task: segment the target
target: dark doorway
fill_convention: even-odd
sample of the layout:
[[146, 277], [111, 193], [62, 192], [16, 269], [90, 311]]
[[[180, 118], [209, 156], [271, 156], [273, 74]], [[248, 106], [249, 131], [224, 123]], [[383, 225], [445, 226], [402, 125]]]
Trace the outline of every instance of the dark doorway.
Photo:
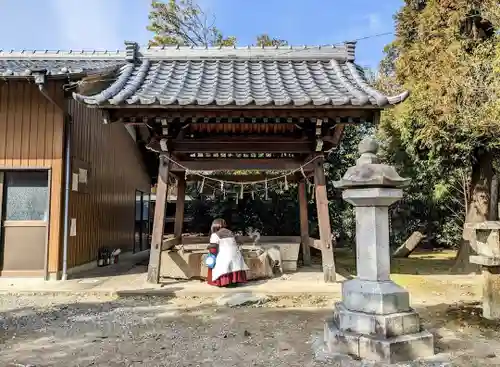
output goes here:
[[137, 190], [136, 191], [135, 221], [134, 249], [134, 253], [135, 252], [143, 251], [150, 248], [150, 194]]

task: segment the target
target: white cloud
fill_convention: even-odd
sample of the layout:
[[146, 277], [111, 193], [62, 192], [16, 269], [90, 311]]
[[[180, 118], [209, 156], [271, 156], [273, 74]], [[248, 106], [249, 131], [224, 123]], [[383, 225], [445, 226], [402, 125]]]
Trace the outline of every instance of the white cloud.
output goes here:
[[65, 48], [76, 49], [118, 49], [123, 48], [123, 41], [119, 35], [119, 23], [120, 9], [123, 4], [121, 0], [44, 0], [48, 2], [58, 28], [58, 35]]

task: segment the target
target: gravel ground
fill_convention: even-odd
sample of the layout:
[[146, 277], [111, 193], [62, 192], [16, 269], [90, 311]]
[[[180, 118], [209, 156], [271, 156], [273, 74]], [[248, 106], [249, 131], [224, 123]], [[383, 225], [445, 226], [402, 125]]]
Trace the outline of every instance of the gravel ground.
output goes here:
[[302, 310], [288, 312], [281, 308], [260, 308], [218, 309], [210, 302], [194, 299], [180, 301], [161, 298], [129, 298], [123, 299], [58, 297], [2, 297], [0, 303], [0, 315], [4, 320], [0, 325], [6, 332], [0, 336], [1, 350], [0, 365], [71, 366], [294, 366], [323, 366], [322, 362], [314, 363], [311, 342], [311, 332], [321, 330], [324, 317], [329, 310], [323, 309], [313, 314]]
[[[265, 366], [274, 367], [287, 366], [316, 367], [331, 366], [358, 367], [371, 365], [360, 361], [328, 359], [322, 351], [318, 337], [322, 334], [323, 320], [331, 314], [331, 300], [320, 297], [298, 297], [272, 300], [261, 307], [226, 308], [214, 306], [213, 300], [198, 298], [173, 299], [159, 298], [135, 298], [83, 297], [60, 296], [0, 296], [0, 366], [105, 366], [109, 367], [120, 366]], [[438, 337], [438, 351], [457, 366], [498, 366], [500, 361], [496, 356], [499, 343], [490, 341], [498, 338], [498, 325], [488, 325], [489, 335], [477, 325], [456, 326], [454, 321], [475, 311], [459, 307], [455, 311], [437, 307], [421, 310], [427, 320], [426, 327], [433, 329]], [[442, 366], [451, 364], [425, 363], [411, 366]], [[473, 347], [474, 343], [483, 345], [482, 349]], [[441, 315], [438, 323], [433, 319]], [[465, 328], [474, 331], [469, 335]]]

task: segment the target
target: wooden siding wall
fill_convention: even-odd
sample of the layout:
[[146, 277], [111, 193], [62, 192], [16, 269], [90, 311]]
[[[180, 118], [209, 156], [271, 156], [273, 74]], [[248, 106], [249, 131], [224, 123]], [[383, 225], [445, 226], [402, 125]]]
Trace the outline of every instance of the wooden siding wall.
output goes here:
[[[52, 172], [49, 239], [48, 272], [56, 272], [60, 270], [60, 248], [62, 192], [63, 162], [63, 137], [64, 117], [62, 112], [58, 109], [43, 96], [36, 85], [27, 81], [0, 81], [0, 169], [37, 167], [50, 168]], [[62, 83], [49, 83], [46, 88], [52, 99], [62, 106], [64, 105]]]
[[72, 100], [68, 100], [68, 111], [72, 117], [73, 124], [72, 157], [88, 165], [88, 185], [87, 192], [77, 192], [71, 191], [69, 212], [71, 218], [76, 218], [76, 236], [69, 237], [68, 252], [68, 268], [96, 260], [98, 249], [102, 246], [127, 250], [132, 250], [134, 242], [135, 202], [135, 189], [150, 192], [150, 180], [138, 148], [123, 124], [117, 123], [105, 125], [99, 110], [86, 107]]

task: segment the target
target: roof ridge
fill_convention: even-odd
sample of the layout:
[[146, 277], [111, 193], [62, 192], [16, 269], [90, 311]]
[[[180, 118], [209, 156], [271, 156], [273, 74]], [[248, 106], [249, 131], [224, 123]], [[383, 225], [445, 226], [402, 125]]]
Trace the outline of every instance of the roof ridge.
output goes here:
[[159, 50], [170, 49], [185, 49], [206, 50], [229, 49], [313, 49], [332, 48], [336, 49], [345, 47], [344, 44], [328, 44], [324, 45], [295, 45], [273, 46], [260, 46], [252, 45], [240, 46], [234, 45], [236, 46], [201, 46], [179, 45], [148, 46], [139, 46], [140, 49], [148, 49], [150, 50], [155, 49]]
[[296, 46], [291, 45], [283, 46], [215, 46], [209, 47], [191, 46], [171, 45], [150, 47], [152, 46], [140, 47], [137, 43], [127, 42], [127, 50], [128, 60], [146, 59], [150, 58], [159, 60], [166, 59], [259, 59], [263, 58], [278, 59], [305, 59], [335, 59], [339, 61], [354, 61], [355, 57], [355, 42], [346, 42], [340, 45], [326, 45], [306, 46], [308, 45]]
[[349, 61], [354, 61], [355, 55], [355, 42], [346, 42], [342, 44], [320, 45], [254, 46], [213, 46], [209, 47], [172, 45], [162, 46], [139, 46], [137, 42], [125, 41], [125, 48], [114, 50], [81, 49], [77, 50], [48, 49], [30, 50], [32, 49], [14, 50], [0, 49], [0, 59], [70, 59], [118, 59], [132, 61], [143, 58], [173, 59], [178, 58], [208, 58], [237, 59], [242, 58], [246, 59], [268, 57], [275, 58], [304, 59], [333, 59]]
[[86, 50], [82, 49], [78, 50], [74, 50], [70, 49], [66, 50], [51, 50], [47, 49], [43, 50], [39, 49], [39, 50], [24, 49], [20, 50], [10, 50], [0, 49], [0, 58], [6, 58], [10, 59], [17, 58], [53, 58], [62, 59], [67, 58], [72, 59], [76, 58], [79, 59], [83, 57], [88, 58], [102, 57], [109, 58], [118, 58], [123, 59], [125, 55], [125, 50]]

